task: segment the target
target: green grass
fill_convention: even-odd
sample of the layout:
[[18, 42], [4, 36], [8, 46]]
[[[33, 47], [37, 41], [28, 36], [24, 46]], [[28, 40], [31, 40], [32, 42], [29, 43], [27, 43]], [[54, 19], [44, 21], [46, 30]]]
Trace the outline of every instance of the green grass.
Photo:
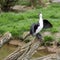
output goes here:
[[44, 39], [45, 42], [49, 41], [47, 42], [52, 42], [54, 40], [52, 36], [45, 36]]
[[47, 19], [53, 24], [53, 28], [49, 29], [46, 30], [53, 32], [51, 33], [59, 32], [60, 30], [59, 31], [60, 23], [60, 4], [59, 3], [55, 3], [50, 5], [46, 8], [42, 8], [31, 10], [30, 10], [26, 12], [20, 13], [22, 12], [18, 13], [9, 12], [7, 13], [0, 13], [0, 34], [2, 34], [7, 31], [10, 31], [14, 37], [19, 37], [24, 31], [28, 31], [29, 30], [32, 23], [34, 23], [38, 22], [39, 18], [38, 14], [40, 13], [38, 12], [42, 12], [43, 16], [43, 18]]

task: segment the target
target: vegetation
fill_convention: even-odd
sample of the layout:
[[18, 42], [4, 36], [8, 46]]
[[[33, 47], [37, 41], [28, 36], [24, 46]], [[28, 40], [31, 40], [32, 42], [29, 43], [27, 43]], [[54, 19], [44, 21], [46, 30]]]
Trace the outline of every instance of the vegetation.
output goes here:
[[18, 0], [20, 1], [16, 4], [22, 5], [31, 6], [33, 8], [37, 6], [37, 5], [42, 6], [44, 6], [47, 1], [48, 3], [48, 0]]
[[0, 6], [2, 11], [6, 12], [11, 10], [11, 6], [12, 7], [17, 4], [18, 5], [24, 5], [31, 6], [33, 8], [37, 6], [37, 5], [41, 6], [45, 6], [45, 2], [48, 0], [42, 0], [44, 1], [40, 0], [0, 0]]
[[47, 42], [52, 42], [54, 40], [52, 36], [45, 36], [44, 39], [45, 42], [49, 41]]
[[[60, 4], [52, 4], [50, 5], [46, 8], [41, 8], [33, 10], [28, 11], [23, 13], [16, 13], [12, 12], [6, 13], [1, 13], [0, 16], [0, 33], [2, 34], [7, 31], [9, 31], [14, 35], [12, 36], [18, 37], [25, 31], [29, 31], [31, 24], [34, 23], [38, 22], [39, 16], [38, 17], [39, 12], [42, 12], [43, 16], [43, 18], [47, 19], [53, 24], [53, 28], [49, 29], [47, 29], [47, 31], [56, 32], [60, 31], [59, 30], [60, 24], [60, 10], [59, 12], [60, 8]], [[58, 23], [58, 24], [57, 25], [57, 23]]]
[[18, 0], [0, 0], [0, 3], [2, 11], [6, 11], [5, 12], [10, 10], [10, 7], [15, 5]]

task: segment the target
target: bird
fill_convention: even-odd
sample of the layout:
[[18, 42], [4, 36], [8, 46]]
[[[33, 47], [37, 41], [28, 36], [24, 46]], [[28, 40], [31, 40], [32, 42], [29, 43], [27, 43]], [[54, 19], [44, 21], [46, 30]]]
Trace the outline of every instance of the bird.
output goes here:
[[39, 40], [41, 38], [41, 34], [38, 33], [43, 29], [51, 28], [52, 26], [52, 25], [47, 19], [43, 19], [42, 13], [39, 14], [39, 19], [38, 23], [33, 23], [30, 28], [30, 31], [28, 35], [26, 35], [24, 39], [25, 39], [29, 36], [31, 36], [29, 35], [36, 36]]

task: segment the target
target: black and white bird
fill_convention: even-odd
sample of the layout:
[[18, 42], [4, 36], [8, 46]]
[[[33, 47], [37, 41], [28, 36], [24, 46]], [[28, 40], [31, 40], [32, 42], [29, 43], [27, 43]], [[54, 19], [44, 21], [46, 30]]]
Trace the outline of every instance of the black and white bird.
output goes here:
[[29, 36], [32, 35], [37, 37], [38, 38], [42, 37], [41, 36], [39, 33], [43, 28], [47, 29], [45, 28], [51, 28], [52, 26], [52, 25], [48, 20], [44, 19], [43, 20], [42, 13], [40, 13], [39, 16], [39, 22], [37, 23], [33, 23], [30, 28], [30, 32], [24, 39]]

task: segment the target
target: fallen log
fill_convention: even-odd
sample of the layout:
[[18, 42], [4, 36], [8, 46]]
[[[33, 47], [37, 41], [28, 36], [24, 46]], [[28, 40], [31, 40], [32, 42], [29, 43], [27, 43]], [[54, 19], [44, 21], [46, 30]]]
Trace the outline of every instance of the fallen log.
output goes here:
[[[38, 51], [38, 48], [41, 43], [39, 39], [35, 39], [31, 41], [24, 46], [22, 47], [20, 47], [15, 51], [5, 58], [4, 60], [60, 60], [60, 54], [57, 50], [57, 53], [53, 54], [51, 54], [41, 57], [33, 59], [31, 59], [32, 55], [34, 54], [37, 49]], [[60, 50], [59, 49], [59, 51], [60, 51]]]
[[21, 50], [19, 49], [17, 50], [5, 58], [4, 60], [17, 60], [19, 56], [20, 56], [24, 53], [26, 49]]
[[29, 50], [27, 52], [22, 58], [22, 59], [20, 57], [16, 60], [26, 60], [30, 60], [32, 56], [38, 48], [40, 44], [40, 41], [38, 40], [36, 41], [31, 45]]
[[[28, 47], [32, 45], [31, 44], [35, 41], [33, 39], [32, 41], [28, 43], [24, 46], [22, 47], [18, 47], [18, 49], [16, 50], [4, 59], [5, 60], [14, 60], [18, 58], [19, 57], [23, 55], [23, 52], [25, 55], [24, 51], [25, 53], [27, 49], [28, 51]], [[17, 58], [16, 58], [16, 57], [17, 57]]]
[[36, 40], [32, 40], [32, 41], [28, 43], [24, 46], [20, 48], [19, 48], [11, 54], [4, 59], [5, 60], [30, 60], [32, 56], [38, 48], [41, 42], [39, 41], [41, 40], [34, 39]]
[[12, 36], [10, 32], [6, 32], [0, 39], [0, 47], [2, 47], [6, 42], [10, 41], [10, 39]]

